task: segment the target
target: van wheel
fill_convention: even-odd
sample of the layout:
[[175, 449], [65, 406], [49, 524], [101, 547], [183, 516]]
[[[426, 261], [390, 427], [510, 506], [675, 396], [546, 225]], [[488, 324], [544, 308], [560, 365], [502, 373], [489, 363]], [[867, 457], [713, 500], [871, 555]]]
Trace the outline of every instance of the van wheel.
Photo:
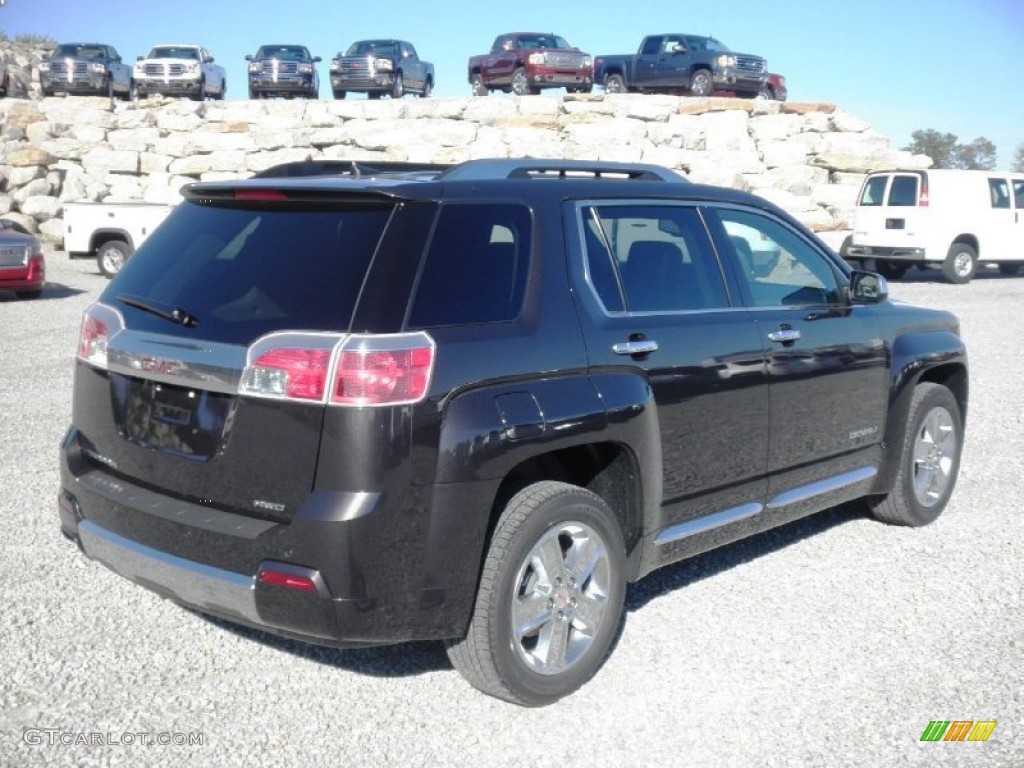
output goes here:
[[974, 277], [977, 267], [977, 253], [971, 246], [964, 243], [954, 243], [950, 248], [942, 267], [943, 274], [949, 282], [956, 284], [966, 284]]
[[122, 268], [126, 260], [130, 257], [132, 250], [129, 244], [120, 240], [110, 240], [101, 245], [97, 253], [97, 264], [100, 272], [109, 279], [115, 276]]
[[959, 404], [949, 389], [941, 385], [926, 382], [918, 385], [914, 390], [907, 427], [902, 444], [899, 468], [892, 491], [885, 496], [872, 498], [867, 501], [877, 519], [894, 524], [917, 527], [929, 524], [939, 517], [949, 500], [957, 479], [963, 443], [962, 419]]
[[999, 270], [1001, 274], [1009, 276], [1014, 276], [1019, 274], [1023, 265], [1019, 263], [1010, 262], [1012, 263], [1003, 263], [999, 264]]
[[540, 706], [554, 702], [578, 689], [598, 671], [619, 631], [625, 592], [625, 548], [619, 523], [603, 499], [588, 490], [560, 482], [542, 481], [526, 487], [509, 501], [497, 523], [484, 564], [473, 614], [465, 637], [447, 643], [448, 656], [457, 670], [475, 687], [488, 694], [523, 706]]

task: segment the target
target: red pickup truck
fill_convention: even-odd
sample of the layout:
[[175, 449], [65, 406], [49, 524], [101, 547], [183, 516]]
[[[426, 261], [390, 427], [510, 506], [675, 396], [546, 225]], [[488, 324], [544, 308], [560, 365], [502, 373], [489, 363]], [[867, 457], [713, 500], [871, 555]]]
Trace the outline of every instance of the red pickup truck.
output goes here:
[[468, 77], [474, 96], [486, 96], [492, 89], [519, 95], [538, 94], [542, 88], [565, 87], [569, 93], [589, 93], [593, 88], [592, 56], [571, 46], [561, 36], [544, 33], [508, 33], [496, 38], [489, 53], [471, 57], [468, 66]]

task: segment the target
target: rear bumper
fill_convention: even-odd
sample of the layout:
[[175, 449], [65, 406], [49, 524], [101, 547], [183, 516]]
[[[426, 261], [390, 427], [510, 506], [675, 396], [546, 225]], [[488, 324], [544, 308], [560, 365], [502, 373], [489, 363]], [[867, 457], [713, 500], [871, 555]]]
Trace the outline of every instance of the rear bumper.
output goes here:
[[21, 267], [0, 267], [0, 291], [31, 291], [42, 290], [45, 284], [45, 263], [41, 256], [31, 256], [27, 266]]
[[[321, 645], [352, 647], [460, 636], [466, 629], [474, 599], [487, 513], [479, 526], [467, 524], [463, 485], [451, 497], [442, 488], [425, 508], [401, 492], [381, 493], [314, 492], [290, 522], [284, 523], [246, 516], [166, 496], [123, 479], [83, 455], [76, 430], [70, 430], [61, 448], [60, 528], [88, 556], [141, 586], [196, 610], [273, 633]], [[260, 576], [267, 570], [297, 572], [317, 588], [303, 591], [263, 581]], [[449, 502], [449, 497], [463, 500], [462, 506]]]
[[846, 257], [857, 260], [868, 259], [881, 259], [901, 261], [921, 262], [931, 260], [941, 260], [941, 258], [930, 258], [927, 249], [920, 247], [899, 246], [897, 247], [850, 244], [846, 250]]

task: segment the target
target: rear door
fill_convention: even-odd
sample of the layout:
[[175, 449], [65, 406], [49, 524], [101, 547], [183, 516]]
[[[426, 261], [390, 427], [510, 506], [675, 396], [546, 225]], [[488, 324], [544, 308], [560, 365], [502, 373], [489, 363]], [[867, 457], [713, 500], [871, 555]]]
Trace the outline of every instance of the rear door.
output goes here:
[[927, 216], [930, 209], [927, 205], [922, 205], [922, 197], [927, 187], [927, 175], [923, 172], [874, 174], [869, 177], [862, 188], [856, 211], [854, 238], [854, 245], [867, 245], [891, 248], [908, 248], [921, 247], [929, 234]]
[[769, 407], [763, 349], [752, 313], [734, 305], [697, 206], [663, 201], [646, 201], [578, 203], [572, 211], [577, 257], [573, 277], [588, 354], [596, 382], [604, 375], [637, 376], [648, 382], [657, 405], [663, 464], [662, 524], [668, 525], [701, 515], [762, 501], [768, 446]]

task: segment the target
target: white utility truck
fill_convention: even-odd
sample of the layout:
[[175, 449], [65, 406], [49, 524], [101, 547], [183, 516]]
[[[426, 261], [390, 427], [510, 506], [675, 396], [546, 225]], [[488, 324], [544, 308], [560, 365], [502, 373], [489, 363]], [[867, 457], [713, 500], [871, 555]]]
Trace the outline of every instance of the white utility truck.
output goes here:
[[64, 248], [70, 257], [95, 256], [100, 273], [110, 279], [120, 270], [124, 263], [173, 209], [172, 205], [152, 203], [104, 203], [78, 202], [65, 204], [63, 212], [64, 232]]

